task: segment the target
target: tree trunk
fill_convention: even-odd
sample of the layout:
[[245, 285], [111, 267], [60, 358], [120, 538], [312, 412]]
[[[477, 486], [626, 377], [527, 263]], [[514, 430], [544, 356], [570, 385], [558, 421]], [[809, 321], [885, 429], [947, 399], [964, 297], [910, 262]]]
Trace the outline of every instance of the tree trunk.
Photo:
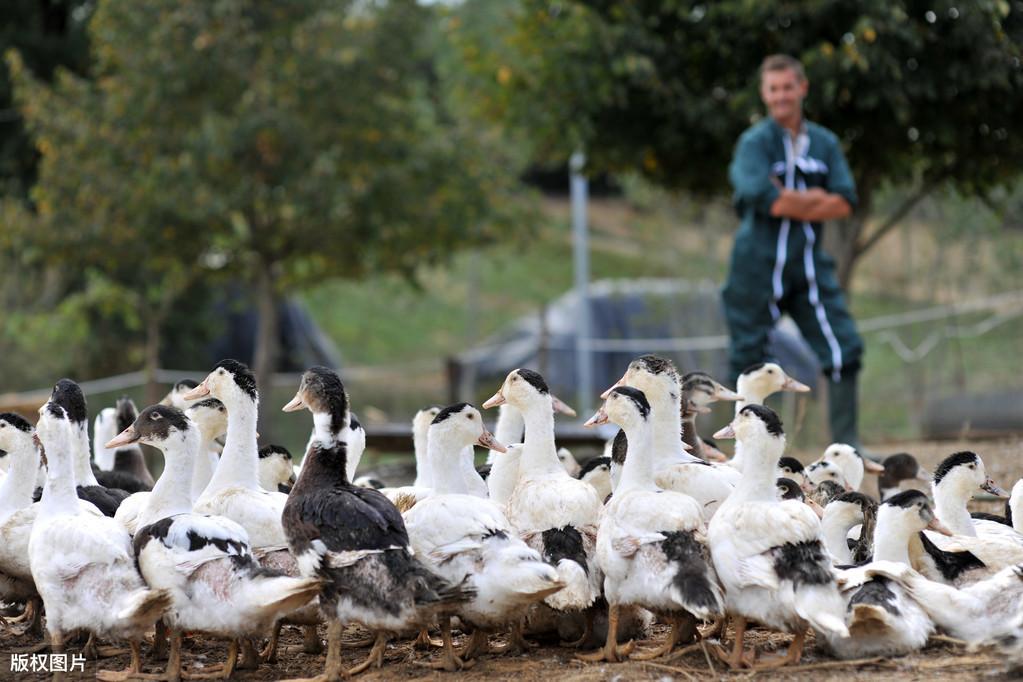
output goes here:
[[144, 353], [145, 397], [145, 405], [155, 405], [162, 397], [160, 387], [157, 381], [156, 372], [160, 365], [161, 327], [165, 315], [149, 312], [146, 316], [146, 332]]
[[[255, 290], [258, 319], [257, 333], [252, 367], [260, 394], [261, 402], [268, 400], [271, 395], [271, 379], [276, 368], [279, 351], [279, 331], [278, 298], [272, 264], [262, 263], [256, 273]], [[270, 427], [261, 415], [260, 422], [260, 434], [264, 439], [270, 435]], [[273, 406], [264, 403], [259, 413], [264, 416]]]

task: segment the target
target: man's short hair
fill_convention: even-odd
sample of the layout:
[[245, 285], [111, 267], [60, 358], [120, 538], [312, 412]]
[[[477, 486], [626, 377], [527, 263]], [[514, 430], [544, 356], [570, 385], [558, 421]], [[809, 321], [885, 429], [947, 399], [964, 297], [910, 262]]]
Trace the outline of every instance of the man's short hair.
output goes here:
[[765, 58], [760, 67], [759, 74], [761, 81], [765, 72], [791, 70], [795, 73], [800, 81], [806, 81], [805, 72], [803, 66], [799, 60], [791, 56], [783, 54], [774, 54]]

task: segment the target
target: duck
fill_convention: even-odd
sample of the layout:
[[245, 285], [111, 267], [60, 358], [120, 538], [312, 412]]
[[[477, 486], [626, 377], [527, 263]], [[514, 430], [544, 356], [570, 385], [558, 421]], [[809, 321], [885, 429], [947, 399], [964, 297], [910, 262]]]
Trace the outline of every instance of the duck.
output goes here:
[[559, 579], [566, 587], [544, 599], [545, 605], [560, 613], [586, 612], [585, 632], [575, 644], [580, 645], [588, 639], [592, 631], [592, 607], [600, 596], [601, 575], [595, 556], [596, 531], [602, 503], [593, 487], [569, 475], [557, 457], [554, 436], [554, 408], [549, 388], [541, 375], [529, 369], [519, 368], [510, 372], [497, 392], [482, 405], [488, 409], [506, 403], [520, 411], [526, 424], [518, 480], [505, 509], [509, 521], [529, 547], [537, 551], [557, 569]]
[[704, 371], [693, 371], [682, 376], [682, 406], [683, 440], [691, 446], [693, 455], [705, 460], [723, 461], [727, 458], [698, 435], [696, 428], [696, 418], [698, 414], [710, 413], [710, 405], [719, 401], [737, 401], [742, 398], [739, 394], [725, 387]]
[[601, 500], [606, 500], [611, 494], [610, 461], [610, 457], [602, 456], [598, 456], [587, 460], [581, 467], [579, 472], [575, 477], [593, 486]]
[[842, 443], [833, 443], [826, 448], [820, 460], [834, 463], [841, 470], [847, 485], [851, 491], [860, 491], [863, 478], [865, 473], [880, 474], [885, 471], [884, 466], [868, 459], [864, 458], [856, 448], [850, 445]]
[[935, 470], [932, 485], [935, 510], [941, 522], [958, 535], [977, 537], [995, 537], [1023, 544], [1023, 535], [1012, 528], [1001, 523], [971, 518], [966, 505], [975, 493], [981, 490], [1002, 498], [1010, 498], [1008, 494], [987, 476], [983, 461], [975, 452], [963, 451], [952, 454], [944, 459]]
[[102, 444], [121, 431], [137, 417], [138, 411], [133, 401], [127, 396], [122, 396], [117, 402], [113, 412], [113, 423], [110, 423], [108, 407], [101, 411], [94, 422], [93, 461], [93, 470], [98, 482], [105, 487], [122, 489], [130, 493], [151, 490], [155, 482], [146, 464], [143, 452], [137, 445], [123, 448], [112, 452]]
[[[193, 459], [193, 472], [190, 484], [190, 498], [193, 503], [207, 486], [219, 461], [217, 439], [225, 435], [227, 420], [226, 409], [220, 401], [213, 398], [206, 399], [192, 402], [185, 412], [197, 426], [201, 435], [201, 443], [199, 452]], [[150, 491], [140, 491], [129, 496], [117, 508], [114, 517], [129, 533], [134, 536], [150, 495]], [[118, 433], [106, 434], [97, 430], [97, 437], [102, 436], [106, 438], [103, 443], [110, 442]]]
[[219, 400], [227, 410], [227, 437], [220, 461], [208, 485], [194, 504], [195, 513], [223, 516], [241, 525], [249, 535], [251, 548], [257, 556], [287, 549], [287, 543], [281, 523], [281, 514], [288, 496], [280, 492], [264, 490], [259, 484], [257, 435], [258, 395], [255, 377], [247, 366], [236, 360], [226, 359], [219, 362], [203, 381], [182, 396], [183, 400], [197, 400], [211, 396]]
[[[727, 497], [741, 477], [741, 472], [729, 466], [707, 463], [686, 451], [690, 447], [681, 440], [681, 391], [678, 373], [672, 361], [653, 355], [644, 355], [631, 362], [622, 378], [602, 395], [607, 396], [615, 387], [628, 386], [641, 390], [652, 405], [654, 464], [658, 485], [667, 490], [673, 490], [690, 496], [700, 504], [707, 518], [711, 517]], [[618, 460], [624, 460], [627, 455], [628, 442], [627, 435], [623, 432], [612, 448], [612, 486], [614, 490], [620, 473]]]
[[[835, 498], [824, 508], [821, 523], [825, 544], [836, 566], [851, 566], [865, 563], [872, 555], [872, 540], [878, 504], [872, 499], [861, 493], [853, 491], [841, 494]], [[855, 542], [850, 543], [849, 539], [850, 533], [856, 526], [861, 526]]]
[[[934, 622], [918, 599], [898, 583], [880, 575], [867, 578], [874, 563], [869, 563], [862, 567], [843, 572], [839, 579], [843, 586], [843, 594], [848, 602], [846, 624], [850, 633], [848, 637], [827, 636], [827, 643], [836, 656], [845, 660], [878, 656], [900, 656], [922, 649], [935, 629]], [[902, 562], [908, 569], [910, 560], [909, 547], [911, 540], [926, 528], [945, 533], [949, 532], [935, 516], [925, 495], [917, 491], [908, 491], [894, 496], [879, 506], [876, 513], [876, 526], [873, 532], [875, 548], [874, 561], [882, 563]]]
[[[849, 636], [844, 620], [845, 607], [825, 544], [819, 519], [806, 505], [792, 500], [778, 501], [776, 487], [777, 463], [785, 449], [785, 437], [781, 421], [771, 409], [754, 403], [741, 408], [731, 423], [715, 434], [714, 438], [735, 438], [746, 456], [742, 479], [709, 522], [708, 535], [713, 563], [724, 590], [726, 610], [735, 620], [735, 642], [731, 655], [718, 652], [731, 668], [749, 665], [768, 667], [799, 663], [808, 627], [830, 635]], [[771, 628], [793, 633], [795, 637], [782, 658], [757, 664], [749, 660], [743, 647], [747, 620], [754, 620]]]
[[921, 486], [925, 486], [923, 490], [929, 490], [932, 480], [932, 476], [927, 470], [920, 466], [916, 458], [911, 453], [896, 453], [885, 458], [882, 462], [883, 472], [878, 475], [878, 499], [883, 502], [889, 497], [900, 492], [905, 484]]
[[146, 408], [131, 425], [107, 443], [110, 448], [142, 443], [161, 450], [166, 461], [163, 474], [147, 499], [133, 543], [140, 573], [150, 587], [169, 593], [172, 605], [163, 619], [170, 631], [170, 654], [166, 673], [169, 680], [181, 678], [181, 637], [183, 631], [197, 631], [231, 640], [232, 644], [222, 672], [229, 678], [238, 658], [238, 639], [264, 634], [280, 618], [302, 606], [318, 595], [321, 585], [319, 579], [292, 577], [262, 567], [252, 554], [245, 528], [225, 517], [192, 513], [191, 486], [194, 459], [202, 455], [203, 435], [186, 413], [172, 406], [156, 405]]
[[802, 488], [806, 488], [805, 469], [802, 463], [796, 458], [789, 456], [780, 457], [778, 468], [778, 474], [793, 481]]
[[495, 452], [502, 452], [505, 448], [485, 429], [480, 412], [466, 402], [440, 409], [429, 429], [430, 460], [433, 464], [434, 493], [403, 515], [412, 548], [427, 568], [451, 584], [466, 584], [475, 591], [475, 596], [456, 611], [460, 622], [472, 626], [473, 634], [460, 656], [455, 656], [451, 643], [450, 623], [441, 621], [444, 657], [439, 666], [449, 671], [462, 668], [465, 659], [490, 649], [487, 632], [517, 624], [530, 605], [564, 588], [556, 570], [520, 539], [497, 504], [472, 495], [452, 458], [470, 459], [472, 445], [479, 445]]
[[852, 491], [854, 490], [845, 477], [845, 473], [837, 464], [832, 461], [824, 460], [819, 460], [807, 466], [804, 470], [804, 478], [806, 482], [811, 489], [818, 487], [825, 481], [833, 482], [843, 491]]
[[654, 459], [650, 446], [652, 433], [651, 406], [642, 391], [625, 386], [612, 389], [602, 408], [585, 424], [590, 427], [612, 421], [626, 430], [631, 452], [624, 466], [621, 479], [601, 518], [597, 539], [597, 557], [603, 576], [604, 594], [609, 606], [607, 639], [604, 647], [593, 655], [581, 655], [581, 659], [595, 661], [617, 661], [630, 650], [619, 651], [617, 632], [619, 610], [622, 605], [640, 606], [650, 610], [673, 625], [670, 634], [659, 648], [633, 656], [640, 660], [656, 658], [670, 653], [677, 643], [689, 641], [697, 635], [696, 619], [711, 619], [723, 613], [723, 599], [706, 546], [706, 526], [700, 505], [690, 496], [659, 488], [655, 482]]
[[[79, 497], [91, 503], [106, 516], [113, 517], [118, 507], [129, 495], [126, 490], [114, 488], [108, 488], [99, 484], [91, 468], [90, 448], [88, 431], [86, 399], [79, 385], [71, 379], [64, 378], [58, 381], [53, 388], [48, 402], [63, 407], [72, 429], [73, 438], [69, 445], [73, 451], [74, 478], [77, 484], [76, 490]], [[41, 499], [42, 489], [37, 489], [33, 496], [34, 502]]]
[[270, 444], [260, 448], [258, 452], [258, 474], [260, 487], [265, 490], [288, 494], [296, 479], [292, 455], [285, 446]]
[[[319, 597], [320, 608], [328, 618], [328, 653], [323, 680], [333, 680], [368, 669], [371, 665], [381, 666], [389, 632], [421, 628], [472, 599], [474, 591], [465, 584], [451, 584], [427, 569], [412, 553], [406, 526], [396, 507], [378, 490], [355, 487], [347, 477], [348, 396], [339, 375], [326, 367], [312, 367], [303, 374], [297, 394], [283, 409], [288, 412], [306, 408], [313, 412], [314, 436], [304, 457], [302, 470], [285, 506], [282, 520], [289, 544], [303, 576], [320, 578], [323, 582]], [[340, 652], [342, 624], [355, 621], [376, 633], [374, 644], [366, 660], [347, 672], [342, 670]]]
[[76, 493], [75, 478], [78, 434], [78, 424], [72, 422], [63, 406], [50, 400], [40, 410], [37, 433], [43, 445], [42, 456], [47, 467], [45, 489], [29, 539], [28, 552], [32, 576], [46, 610], [46, 626], [54, 653], [62, 653], [66, 636], [76, 630], [86, 630], [95, 636], [127, 640], [131, 647], [131, 664], [122, 674], [102, 670], [96, 678], [110, 680], [128, 679], [141, 671], [140, 640], [171, 605], [171, 596], [167, 591], [146, 586], [136, 567], [131, 537], [113, 518], [82, 513]]

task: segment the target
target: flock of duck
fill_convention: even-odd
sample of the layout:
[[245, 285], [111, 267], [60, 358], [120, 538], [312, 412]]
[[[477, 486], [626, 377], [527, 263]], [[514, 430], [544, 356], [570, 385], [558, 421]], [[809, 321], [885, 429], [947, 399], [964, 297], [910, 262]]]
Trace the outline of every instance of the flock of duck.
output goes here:
[[[133, 657], [126, 671], [99, 671], [103, 680], [230, 677], [235, 668], [275, 662], [281, 625], [303, 627], [305, 650], [318, 653], [323, 647], [316, 625], [327, 624], [326, 666], [317, 680], [335, 680], [382, 664], [389, 639], [406, 635], [442, 653], [424, 664], [452, 671], [471, 666], [480, 655], [528, 651], [537, 637], [592, 651], [576, 655], [590, 662], [656, 658], [692, 641], [715, 638], [712, 650], [733, 669], [797, 664], [811, 629], [818, 647], [840, 658], [901, 655], [920, 649], [937, 630], [974, 644], [992, 644], [1013, 657], [1023, 628], [1023, 480], [1008, 495], [987, 477], [982, 460], [973, 452], [953, 453], [930, 475], [905, 453], [877, 465], [848, 445], [834, 444], [811, 466], [786, 456], [782, 422], [763, 400], [776, 391], [809, 391], [772, 362], [746, 369], [732, 392], [702, 372], [681, 375], [670, 361], [649, 354], [633, 361], [586, 425], [614, 424], [621, 428], [602, 456], [580, 465], [555, 441], [555, 412], [572, 413], [531, 369], [513, 370], [483, 408], [500, 407], [494, 435], [477, 409], [466, 403], [423, 410], [413, 420], [417, 475], [414, 485], [393, 488], [356, 473], [366, 440], [338, 373], [324, 367], [309, 368], [284, 412], [311, 411], [312, 430], [300, 468], [283, 447], [258, 447], [258, 392], [250, 368], [234, 360], [221, 361], [201, 383], [181, 382], [162, 403], [137, 412], [128, 398], [97, 414], [91, 451], [85, 398], [75, 381], [58, 381], [34, 425], [18, 414], [0, 413], [0, 602], [26, 605], [17, 619], [57, 653], [83, 632], [88, 655], [103, 655], [99, 640], [127, 641]], [[226, 661], [200, 670], [182, 670], [182, 636], [197, 632], [228, 641]], [[730, 459], [696, 431], [696, 418], [719, 400], [736, 401], [735, 418], [713, 438], [737, 441]], [[794, 635], [786, 654], [766, 659], [746, 645], [745, 633], [755, 626]], [[345, 670], [341, 655], [343, 627], [354, 622], [370, 631], [370, 653], [360, 665]], [[1005, 517], [969, 513], [966, 503], [980, 490], [1008, 499]], [[155, 482], [146, 468], [139, 444], [160, 449], [166, 465]], [[152, 632], [153, 659], [168, 661], [163, 673], [143, 673], [141, 644]], [[663, 641], [642, 644], [655, 620], [671, 627]], [[867, 472], [879, 474], [877, 499], [859, 490]], [[490, 450], [488, 466], [474, 467], [474, 445]], [[469, 636], [459, 651], [452, 644], [453, 627]], [[490, 645], [493, 632], [507, 635], [501, 648]], [[908, 485], [929, 483], [933, 499]]]

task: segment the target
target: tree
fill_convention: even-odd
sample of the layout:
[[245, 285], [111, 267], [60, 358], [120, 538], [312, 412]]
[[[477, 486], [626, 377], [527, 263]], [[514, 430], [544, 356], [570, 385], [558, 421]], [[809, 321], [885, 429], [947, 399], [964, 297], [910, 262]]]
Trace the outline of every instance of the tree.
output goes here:
[[[637, 170], [664, 186], [706, 195], [727, 192], [726, 168], [738, 134], [762, 113], [755, 73], [765, 54], [780, 52], [798, 56], [806, 67], [811, 84], [807, 115], [835, 131], [843, 141], [859, 187], [860, 206], [832, 238], [843, 284], [848, 285], [856, 261], [888, 234], [920, 199], [946, 183], [969, 195], [984, 195], [1018, 177], [1023, 167], [1023, 137], [1017, 133], [1023, 110], [1023, 2], [985, 0], [969, 3], [873, 0], [804, 2], [732, 0], [711, 3], [692, 0], [524, 0], [521, 7], [505, 4], [498, 10], [507, 14], [502, 42], [465, 38], [464, 49], [486, 53], [472, 60], [489, 113], [518, 130], [530, 132], [536, 160], [564, 160], [575, 148], [586, 148], [591, 171]], [[877, 189], [889, 183], [907, 187], [903, 202], [886, 216], [874, 216]]]
[[164, 316], [194, 279], [240, 278], [251, 286], [261, 312], [254, 369], [265, 386], [275, 364], [278, 337], [277, 302], [286, 292], [327, 277], [357, 278], [383, 270], [412, 276], [421, 264], [443, 260], [459, 249], [492, 240], [511, 214], [504, 210], [513, 187], [502, 170], [502, 154], [480, 130], [451, 111], [433, 65], [433, 11], [408, 0], [374, 3], [337, 0], [266, 3], [253, 0], [146, 0], [131, 2], [101, 1], [90, 26], [95, 63], [92, 82], [63, 73], [52, 88], [34, 80], [11, 58], [23, 112], [35, 132], [43, 161], [34, 195], [44, 228], [26, 236], [35, 240], [59, 230], [64, 248], [47, 250], [60, 262], [94, 266], [137, 298], [138, 309]]

